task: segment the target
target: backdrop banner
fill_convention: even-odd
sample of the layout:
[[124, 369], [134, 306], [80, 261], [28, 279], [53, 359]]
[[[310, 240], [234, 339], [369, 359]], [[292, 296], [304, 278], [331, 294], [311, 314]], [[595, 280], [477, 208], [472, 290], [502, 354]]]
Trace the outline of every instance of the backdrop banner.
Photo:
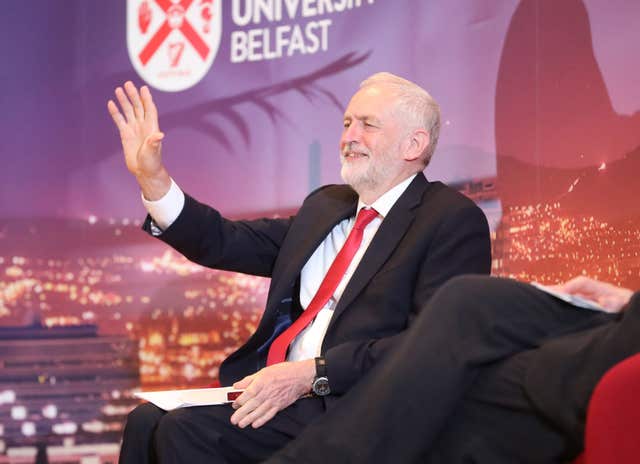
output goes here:
[[66, 461], [115, 462], [124, 418], [137, 402], [134, 390], [208, 386], [217, 376], [219, 363], [255, 330], [269, 286], [266, 279], [205, 269], [189, 262], [139, 230], [145, 213], [137, 185], [124, 166], [119, 137], [105, 106], [115, 88], [128, 80], [150, 86], [160, 113], [164, 159], [174, 179], [187, 193], [233, 217], [292, 215], [308, 192], [323, 184], [341, 182], [338, 144], [344, 108], [362, 80], [380, 70], [404, 76], [427, 89], [442, 106], [443, 123], [439, 147], [425, 175], [449, 183], [476, 201], [486, 213], [492, 228], [494, 274], [551, 284], [581, 273], [631, 288], [640, 289], [640, 121], [639, 2], [632, 0], [221, 0], [32, 0], [2, 4], [2, 101], [0, 195], [0, 463], [48, 454]]

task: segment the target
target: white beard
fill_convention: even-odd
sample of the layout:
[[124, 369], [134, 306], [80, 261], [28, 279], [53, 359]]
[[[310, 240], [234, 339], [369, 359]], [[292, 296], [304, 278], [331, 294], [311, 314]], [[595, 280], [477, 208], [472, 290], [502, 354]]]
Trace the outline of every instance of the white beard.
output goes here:
[[[374, 154], [369, 150], [363, 147], [356, 147], [352, 145], [347, 145], [342, 149], [341, 160], [341, 176], [345, 183], [349, 184], [355, 191], [362, 195], [362, 192], [375, 190], [383, 183], [389, 174], [385, 168], [389, 166], [393, 163], [393, 157], [387, 154]], [[353, 160], [349, 159], [349, 155], [352, 151], [365, 156], [361, 159], [357, 159]]]

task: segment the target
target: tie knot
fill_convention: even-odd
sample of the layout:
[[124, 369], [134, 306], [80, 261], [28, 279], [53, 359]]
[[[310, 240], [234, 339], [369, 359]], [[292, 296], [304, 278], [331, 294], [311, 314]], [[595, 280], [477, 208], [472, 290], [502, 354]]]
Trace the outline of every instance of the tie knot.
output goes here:
[[359, 212], [356, 219], [354, 227], [356, 229], [363, 230], [375, 217], [379, 216], [376, 210], [372, 208], [367, 208], [369, 209], [362, 208]]

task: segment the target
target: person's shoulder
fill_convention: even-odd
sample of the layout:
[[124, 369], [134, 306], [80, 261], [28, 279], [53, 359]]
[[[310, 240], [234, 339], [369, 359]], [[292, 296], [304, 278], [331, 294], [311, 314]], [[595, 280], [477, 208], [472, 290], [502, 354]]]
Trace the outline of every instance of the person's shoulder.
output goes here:
[[489, 226], [487, 218], [483, 210], [472, 200], [463, 194], [441, 182], [436, 181], [429, 183], [419, 209], [416, 213], [417, 223], [427, 227], [436, 227], [442, 230], [453, 230], [459, 233], [469, 233], [473, 231], [481, 233], [486, 236], [488, 241], [489, 233]]
[[325, 200], [350, 201], [357, 200], [358, 196], [356, 192], [348, 185], [344, 184], [328, 184], [317, 188], [307, 195], [304, 202], [320, 200], [321, 201]]
[[426, 203], [436, 204], [445, 207], [460, 209], [480, 209], [474, 201], [457, 190], [440, 181], [431, 181], [425, 195]]
[[356, 194], [352, 187], [346, 184], [327, 184], [317, 188], [309, 193], [308, 197], [313, 195], [322, 193], [325, 194], [340, 194], [351, 195]]

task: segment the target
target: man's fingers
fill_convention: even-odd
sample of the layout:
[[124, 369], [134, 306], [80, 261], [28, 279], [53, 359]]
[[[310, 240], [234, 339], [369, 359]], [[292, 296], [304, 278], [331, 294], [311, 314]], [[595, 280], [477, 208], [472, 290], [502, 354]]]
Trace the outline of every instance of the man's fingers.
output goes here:
[[247, 389], [249, 386], [253, 381], [256, 375], [257, 374], [254, 374], [247, 376], [233, 384], [233, 388], [238, 389]]
[[571, 279], [564, 283], [564, 287], [571, 289], [588, 288], [590, 289], [599, 284], [599, 282], [585, 276], [578, 276]]
[[114, 122], [119, 130], [121, 131], [126, 124], [126, 120], [120, 112], [116, 104], [110, 99], [107, 104], [108, 110]]
[[231, 405], [233, 409], [238, 409], [248, 402], [252, 397], [245, 391], [235, 399]]
[[[244, 428], [251, 425], [255, 428], [260, 427], [255, 423], [259, 421], [258, 423], [266, 423], [274, 415], [268, 416], [274, 408], [271, 404], [267, 403], [262, 403], [241, 419], [237, 424], [240, 428]], [[277, 407], [276, 410], [277, 413]]]
[[566, 293], [575, 293], [579, 291], [584, 290], [585, 285], [585, 281], [582, 276], [578, 276], [571, 279], [562, 283], [557, 284], [549, 287]]
[[[239, 395], [232, 404], [233, 409], [238, 409], [246, 404], [251, 400], [259, 397], [260, 390], [254, 386], [253, 388], [245, 388], [244, 392]], [[244, 388], [246, 387], [237, 387], [236, 384], [233, 385], [234, 388]]]
[[258, 428], [262, 426], [272, 419], [279, 411], [278, 407], [273, 407], [270, 409], [260, 417], [254, 421], [251, 424], [253, 428]]
[[151, 93], [147, 86], [142, 86], [140, 93], [141, 99], [145, 114], [145, 117], [153, 119], [155, 121], [157, 121], [157, 109], [153, 101]]
[[127, 120], [127, 121], [131, 122], [135, 120], [135, 115], [131, 104], [127, 96], [122, 88], [118, 87], [115, 91], [115, 94], [123, 113]]
[[[238, 396], [232, 404], [233, 409], [237, 409], [244, 405], [251, 399], [255, 397], [255, 396], [252, 392], [247, 389], [242, 393]], [[235, 384], [234, 383], [234, 388], [239, 388], [235, 386]]]
[[236, 425], [255, 409], [260, 406], [261, 402], [255, 398], [251, 398], [234, 412], [230, 419], [232, 424]]
[[127, 81], [124, 85], [124, 88], [129, 99], [133, 107], [134, 114], [136, 118], [140, 120], [144, 119], [145, 115], [145, 111], [137, 89], [131, 81]]

